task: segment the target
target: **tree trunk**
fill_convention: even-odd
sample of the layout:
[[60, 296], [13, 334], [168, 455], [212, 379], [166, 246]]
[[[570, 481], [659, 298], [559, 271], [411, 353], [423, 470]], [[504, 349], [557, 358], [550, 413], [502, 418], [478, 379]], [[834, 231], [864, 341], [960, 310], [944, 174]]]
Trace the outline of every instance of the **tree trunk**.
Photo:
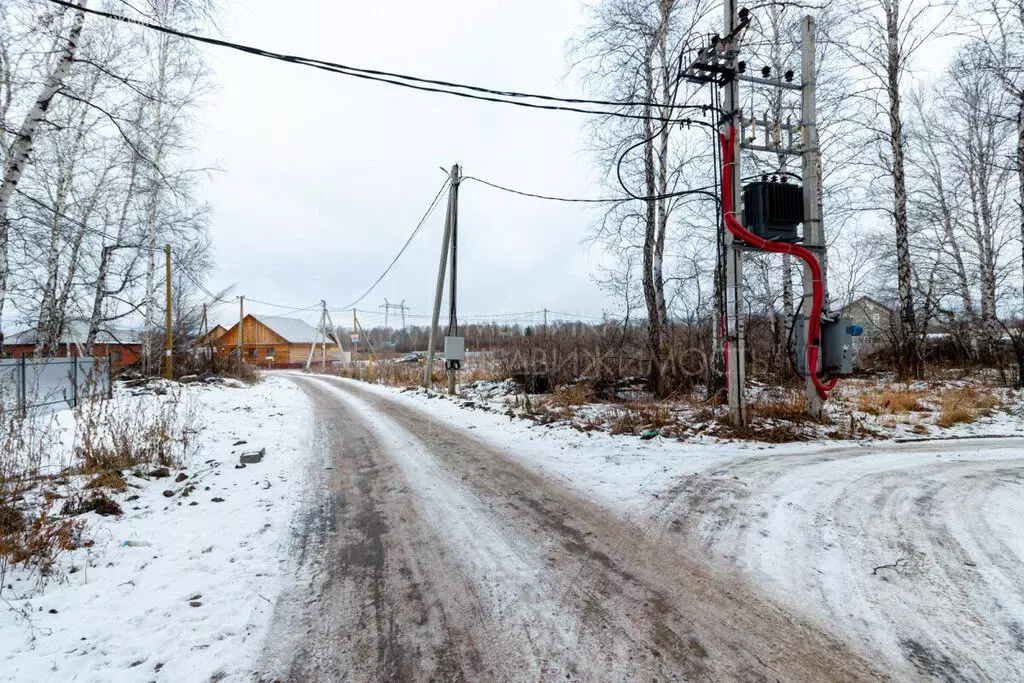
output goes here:
[[644, 160], [645, 190], [647, 195], [643, 252], [643, 286], [648, 319], [648, 341], [650, 356], [648, 363], [648, 377], [651, 390], [657, 395], [661, 393], [661, 364], [662, 359], [660, 313], [654, 275], [654, 265], [657, 225], [657, 201], [653, 198], [656, 192], [654, 149], [655, 144], [652, 119], [654, 94], [654, 67], [653, 63], [654, 43], [653, 39], [646, 53], [644, 80], [644, 116], [642, 133], [644, 137]]
[[147, 262], [145, 292], [144, 332], [147, 336], [143, 344], [143, 367], [145, 373], [151, 371], [153, 362], [149, 337], [153, 331], [157, 307], [155, 289], [156, 259], [158, 213], [161, 200], [161, 170], [164, 142], [162, 97], [166, 82], [166, 73], [169, 49], [168, 37], [162, 36], [159, 41], [158, 58], [157, 94], [153, 135], [155, 140], [152, 161], [152, 185], [150, 189], [150, 200], [147, 215]]
[[[657, 202], [657, 222], [653, 264], [653, 282], [656, 298], [658, 335], [663, 345], [668, 324], [668, 316], [663, 273], [664, 253], [668, 224], [668, 186], [669, 140], [670, 127], [663, 122], [658, 141], [658, 173], [656, 194], [661, 197]], [[661, 87], [662, 103], [667, 106], [672, 100], [672, 71], [667, 52], [667, 36], [671, 14], [672, 0], [662, 0], [660, 7], [661, 12], [658, 41], [658, 51], [660, 56], [662, 72]], [[666, 107], [662, 107], [661, 118], [671, 118], [674, 112]]]
[[[12, 146], [10, 155], [4, 168], [2, 182], [0, 186], [0, 328], [7, 294], [9, 270], [8, 251], [11, 225], [9, 215], [10, 202], [27, 165], [37, 129], [67, 77], [74, 59], [84, 22], [85, 12], [77, 11], [74, 16], [68, 38], [59, 61], [47, 79], [39, 96], [26, 116]], [[78, 0], [78, 6], [84, 9], [88, 0]], [[2, 336], [0, 336], [0, 350], [2, 350]]]
[[101, 255], [98, 268], [92, 308], [86, 340], [87, 347], [91, 353], [97, 336], [100, 330], [105, 300], [108, 293], [106, 289], [106, 281], [110, 265], [110, 258], [113, 251], [120, 247], [126, 227], [137, 178], [139, 156], [132, 151], [132, 159], [129, 169], [129, 180], [119, 218], [117, 231], [114, 245], [104, 245], [101, 249]]
[[899, 379], [905, 380], [919, 375], [921, 368], [912, 285], [912, 270], [909, 247], [909, 225], [901, 111], [900, 74], [902, 66], [900, 48], [900, 16], [898, 0], [893, 0], [886, 10], [888, 48], [887, 61], [887, 92], [889, 104], [890, 142], [892, 157], [892, 175], [894, 195], [894, 217], [896, 244], [897, 272], [900, 309], [898, 333], [900, 346]]
[[[1018, 135], [1016, 155], [1018, 178], [1020, 225], [1022, 256], [1021, 264], [1022, 270], [1022, 275], [1024, 275], [1024, 90], [1019, 95], [1017, 122]], [[1024, 300], [1024, 289], [1022, 289], [1022, 300]], [[1022, 288], [1024, 288], [1024, 278], [1022, 278]], [[1024, 12], [1024, 3], [1022, 3], [1022, 12]]]

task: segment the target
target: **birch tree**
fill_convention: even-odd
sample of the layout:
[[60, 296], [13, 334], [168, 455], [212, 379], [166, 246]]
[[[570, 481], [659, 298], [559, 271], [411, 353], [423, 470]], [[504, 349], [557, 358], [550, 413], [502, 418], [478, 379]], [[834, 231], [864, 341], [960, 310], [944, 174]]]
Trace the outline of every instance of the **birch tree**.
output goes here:
[[[9, 248], [11, 225], [9, 214], [11, 200], [27, 166], [38, 129], [71, 70], [84, 24], [85, 12], [73, 11], [69, 30], [66, 35], [56, 39], [59, 57], [48, 75], [38, 96], [25, 116], [11, 146], [5, 150], [2, 179], [0, 179], [0, 326], [3, 321], [3, 313], [6, 302], [9, 280]], [[12, 95], [8, 81], [6, 98], [5, 119]], [[76, 0], [77, 7], [85, 8], [87, 0]], [[9, 51], [4, 66], [10, 66]]]

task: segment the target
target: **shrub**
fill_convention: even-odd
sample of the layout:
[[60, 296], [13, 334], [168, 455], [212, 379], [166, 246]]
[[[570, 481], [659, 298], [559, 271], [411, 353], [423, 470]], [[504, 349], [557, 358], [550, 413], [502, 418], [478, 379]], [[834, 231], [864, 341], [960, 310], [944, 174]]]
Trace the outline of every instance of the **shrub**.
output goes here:
[[196, 447], [195, 438], [201, 427], [198, 406], [192, 397], [180, 390], [164, 396], [153, 395], [142, 402], [129, 405], [111, 401], [97, 401], [87, 402], [75, 410], [75, 454], [81, 471], [90, 474], [101, 474], [133, 468], [139, 465], [178, 466], [188, 461], [194, 454]]

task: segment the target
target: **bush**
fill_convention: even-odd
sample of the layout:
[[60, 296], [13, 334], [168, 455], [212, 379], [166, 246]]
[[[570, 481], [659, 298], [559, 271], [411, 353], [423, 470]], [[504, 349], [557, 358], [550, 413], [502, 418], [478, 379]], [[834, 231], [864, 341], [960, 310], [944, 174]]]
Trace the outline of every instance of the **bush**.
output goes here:
[[201, 429], [197, 403], [191, 397], [179, 389], [165, 396], [152, 395], [140, 405], [134, 403], [130, 406], [114, 401], [90, 401], [75, 409], [75, 455], [81, 472], [91, 474], [99, 474], [133, 468], [140, 465], [176, 467], [190, 460], [196, 449], [195, 437]]

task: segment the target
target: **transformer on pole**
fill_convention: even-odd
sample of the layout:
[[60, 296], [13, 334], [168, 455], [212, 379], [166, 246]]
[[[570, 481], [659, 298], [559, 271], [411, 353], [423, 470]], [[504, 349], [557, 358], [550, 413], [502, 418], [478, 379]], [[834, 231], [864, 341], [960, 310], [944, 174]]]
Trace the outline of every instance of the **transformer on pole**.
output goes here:
[[[792, 321], [801, 331], [799, 368], [806, 378], [806, 412], [817, 420], [822, 416], [823, 404], [839, 375], [852, 373], [852, 338], [861, 332], [847, 320], [828, 316], [826, 274], [822, 266], [826, 248], [822, 227], [822, 201], [818, 139], [816, 124], [815, 20], [809, 15], [802, 22], [802, 63], [800, 83], [793, 83], [793, 70], [772, 77], [770, 66], [763, 69], [760, 77], [747, 74], [745, 61], [739, 59], [741, 38], [751, 18], [746, 8], [737, 12], [735, 0], [725, 0], [725, 36], [714, 36], [684, 73], [686, 79], [722, 89], [722, 105], [718, 121], [722, 151], [722, 200], [725, 285], [723, 317], [720, 330], [724, 354], [730, 423], [740, 427], [748, 421], [744, 398], [745, 376], [745, 336], [743, 306], [743, 251], [758, 250], [796, 256], [803, 261], [803, 319]], [[801, 125], [762, 118], [763, 142], [758, 135], [758, 120], [752, 115], [746, 119], [740, 105], [739, 83], [744, 82], [801, 93]], [[789, 184], [786, 172], [741, 187], [740, 150], [800, 157], [802, 164], [802, 188]], [[803, 233], [799, 236], [796, 225], [803, 223]]]

